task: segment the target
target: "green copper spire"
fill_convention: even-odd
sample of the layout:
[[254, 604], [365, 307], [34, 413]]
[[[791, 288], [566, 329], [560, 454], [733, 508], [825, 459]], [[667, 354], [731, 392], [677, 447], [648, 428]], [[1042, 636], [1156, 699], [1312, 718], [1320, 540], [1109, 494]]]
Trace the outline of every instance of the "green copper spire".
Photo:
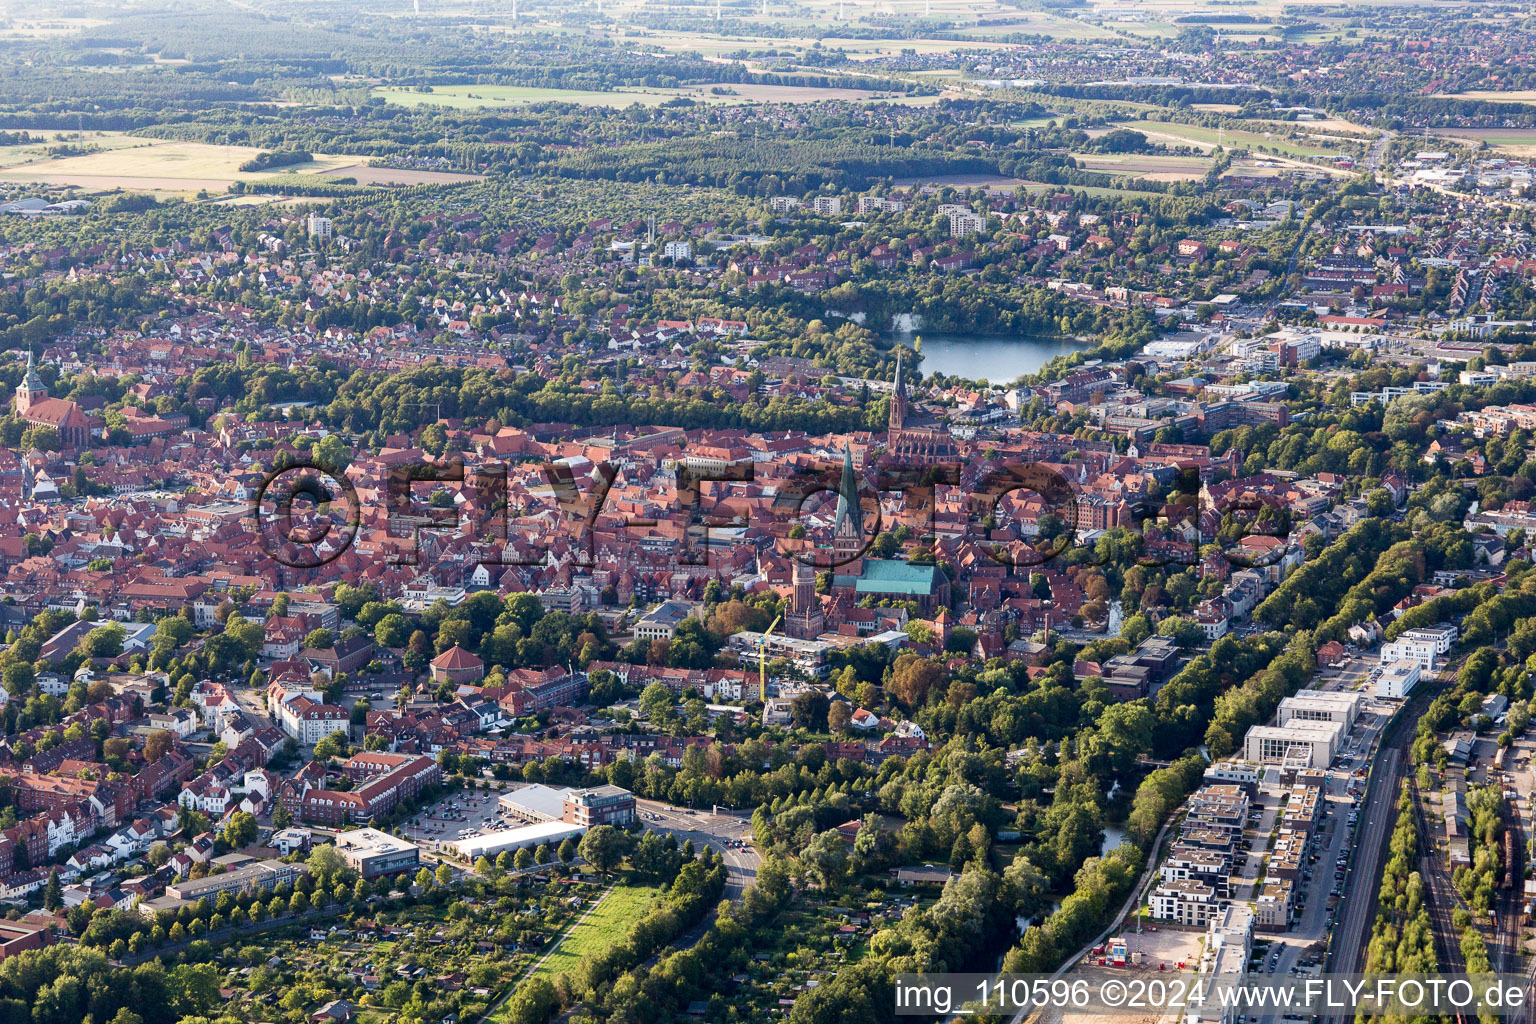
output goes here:
[[849, 522], [850, 527], [848, 533], [854, 536], [862, 536], [863, 532], [861, 507], [858, 494], [858, 487], [850, 447], [845, 442], [845, 449], [834, 529], [834, 535], [844, 535], [844, 520]]

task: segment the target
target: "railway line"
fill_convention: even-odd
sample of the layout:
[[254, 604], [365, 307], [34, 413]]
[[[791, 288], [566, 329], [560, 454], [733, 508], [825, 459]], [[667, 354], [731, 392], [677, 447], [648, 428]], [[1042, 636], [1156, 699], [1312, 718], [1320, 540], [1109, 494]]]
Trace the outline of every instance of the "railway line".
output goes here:
[[1464, 973], [1465, 966], [1461, 951], [1459, 934], [1454, 923], [1454, 911], [1460, 905], [1459, 899], [1449, 879], [1436, 863], [1436, 850], [1416, 782], [1410, 782], [1416, 825], [1420, 836], [1418, 866], [1420, 875], [1424, 882], [1423, 890], [1425, 903], [1435, 932], [1437, 959], [1443, 973]]

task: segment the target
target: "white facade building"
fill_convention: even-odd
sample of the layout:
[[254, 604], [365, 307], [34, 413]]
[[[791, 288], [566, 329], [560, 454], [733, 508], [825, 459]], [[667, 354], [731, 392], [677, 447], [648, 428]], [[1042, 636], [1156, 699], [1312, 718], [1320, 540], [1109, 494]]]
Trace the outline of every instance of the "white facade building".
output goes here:
[[1376, 696], [1380, 698], [1405, 698], [1420, 680], [1422, 672], [1420, 663], [1410, 660], [1400, 660], [1383, 667], [1376, 681], [1375, 690]]

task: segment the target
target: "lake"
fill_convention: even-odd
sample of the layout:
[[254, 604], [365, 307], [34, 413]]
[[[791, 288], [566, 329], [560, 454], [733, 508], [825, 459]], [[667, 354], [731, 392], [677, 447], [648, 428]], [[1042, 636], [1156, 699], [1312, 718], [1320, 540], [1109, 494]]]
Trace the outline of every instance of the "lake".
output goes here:
[[996, 336], [916, 332], [896, 334], [895, 340], [910, 347], [916, 337], [921, 337], [923, 358], [920, 369], [924, 377], [934, 372], [997, 384], [1006, 384], [1023, 375], [1035, 373], [1052, 358], [1079, 350], [1084, 346], [1070, 338], [1030, 336]]

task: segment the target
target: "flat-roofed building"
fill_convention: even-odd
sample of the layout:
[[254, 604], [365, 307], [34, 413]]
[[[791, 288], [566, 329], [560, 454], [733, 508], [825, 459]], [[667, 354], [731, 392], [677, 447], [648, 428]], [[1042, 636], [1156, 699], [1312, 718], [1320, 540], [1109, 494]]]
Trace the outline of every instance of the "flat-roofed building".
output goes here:
[[603, 785], [568, 792], [564, 799], [562, 818], [566, 823], [590, 828], [599, 825], [609, 825], [620, 826], [632, 823], [636, 818], [636, 800], [629, 791], [615, 785]]
[[1382, 667], [1376, 681], [1375, 692], [1377, 697], [1385, 699], [1399, 699], [1407, 697], [1421, 679], [1423, 670], [1420, 662], [1406, 659], [1400, 659]]
[[1240, 786], [1233, 784], [1207, 785], [1190, 796], [1187, 820], [1189, 827], [1221, 829], [1234, 833], [1242, 833], [1249, 810], [1249, 799], [1247, 794]]
[[1231, 857], [1223, 852], [1181, 845], [1174, 848], [1159, 870], [1162, 881], [1194, 880], [1210, 886], [1219, 898], [1229, 897]]
[[285, 883], [291, 883], [307, 872], [307, 866], [300, 864], [289, 864], [274, 858], [244, 865], [224, 873], [175, 882], [166, 887], [166, 895], [184, 903], [195, 902], [200, 899], [212, 898], [225, 891], [237, 893], [260, 890], [270, 891]]
[[[1198, 968], [1198, 982], [1208, 986], [1213, 982], [1224, 984], [1241, 984], [1246, 977], [1248, 960], [1251, 954], [1255, 915], [1253, 908], [1245, 903], [1228, 903], [1210, 921], [1206, 942]], [[1183, 1024], [1231, 1024], [1239, 1016], [1235, 1006], [1222, 1006], [1219, 1000], [1210, 1000], [1208, 1004], [1185, 1014]]]
[[559, 822], [545, 822], [508, 830], [503, 830], [461, 840], [454, 844], [460, 856], [473, 863], [481, 856], [494, 858], [502, 852], [514, 852], [519, 849], [548, 845], [552, 850], [567, 838], [578, 839], [586, 833], [587, 827]]
[[1259, 780], [1259, 766], [1240, 760], [1226, 760], [1212, 763], [1204, 770], [1204, 782], [1209, 783], [1222, 783], [1238, 785], [1251, 797], [1256, 793]]
[[1354, 726], [1365, 695], [1357, 691], [1338, 692], [1307, 690], [1281, 700], [1278, 711], [1278, 723], [1283, 727], [1298, 721], [1340, 722], [1348, 730]]
[[828, 654], [833, 648], [832, 644], [818, 640], [803, 639], [776, 634], [765, 634], [743, 630], [729, 637], [726, 645], [739, 655], [743, 664], [756, 670], [762, 657], [770, 661], [782, 659], [812, 678], [819, 679], [826, 675]]
[[506, 793], [499, 798], [498, 803], [502, 811], [511, 817], [529, 824], [562, 820], [565, 802], [570, 790], [564, 787], [550, 787], [534, 784]]
[[1290, 880], [1283, 879], [1276, 879], [1265, 882], [1255, 903], [1254, 922], [1256, 929], [1271, 932], [1283, 932], [1289, 927], [1294, 903], [1294, 887]]
[[1326, 768], [1332, 763], [1346, 730], [1342, 723], [1327, 721], [1295, 721], [1287, 726], [1256, 726], [1249, 729], [1245, 739], [1245, 755], [1248, 760], [1263, 764], [1279, 764], [1303, 768]]
[[1303, 875], [1308, 843], [1306, 838], [1288, 830], [1282, 830], [1278, 836], [1265, 869], [1269, 878], [1299, 880]]
[[1212, 829], [1195, 827], [1183, 829], [1180, 838], [1182, 844], [1207, 850], [1211, 850], [1231, 856], [1236, 844], [1236, 838], [1230, 831], [1223, 829]]
[[1433, 627], [1424, 627], [1406, 630], [1393, 641], [1382, 646], [1380, 650], [1380, 664], [1387, 665], [1400, 660], [1416, 661], [1424, 672], [1436, 672], [1439, 659], [1448, 652], [1457, 639], [1458, 633], [1457, 627], [1448, 623], [1440, 623]]
[[335, 845], [345, 862], [366, 879], [413, 870], [420, 866], [419, 848], [411, 842], [373, 828], [362, 828], [336, 834]]
[[1151, 902], [1153, 916], [1157, 919], [1186, 925], [1205, 926], [1215, 915], [1222, 905], [1212, 886], [1190, 879], [1161, 882], [1152, 893]]

